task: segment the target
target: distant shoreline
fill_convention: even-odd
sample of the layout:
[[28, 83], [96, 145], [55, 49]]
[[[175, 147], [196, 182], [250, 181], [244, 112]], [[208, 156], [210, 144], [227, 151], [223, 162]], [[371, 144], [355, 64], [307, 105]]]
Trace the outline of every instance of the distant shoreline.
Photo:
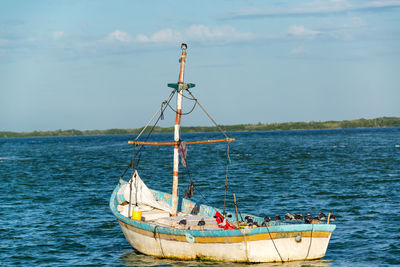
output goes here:
[[[262, 131], [285, 130], [311, 130], [334, 129], [359, 128], [372, 128], [395, 127], [400, 127], [400, 117], [378, 117], [380, 118], [336, 121], [331, 121], [317, 122], [313, 121], [309, 122], [294, 122], [276, 123], [262, 124], [264, 123], [252, 124], [224, 125], [219, 125], [223, 130], [228, 132], [249, 131]], [[126, 134], [130, 134], [134, 135], [139, 133], [144, 128], [137, 128], [135, 129], [119, 129], [97, 130], [86, 130], [82, 131], [73, 129], [69, 130], [41, 131], [25, 132], [0, 131], [0, 138], [31, 137], [67, 136], [107, 135]], [[206, 132], [213, 132], [217, 131], [216, 127], [208, 126], [181, 126], [181, 132], [185, 133]], [[164, 133], [173, 132], [173, 127], [158, 127], [158, 126], [153, 129], [153, 133]]]

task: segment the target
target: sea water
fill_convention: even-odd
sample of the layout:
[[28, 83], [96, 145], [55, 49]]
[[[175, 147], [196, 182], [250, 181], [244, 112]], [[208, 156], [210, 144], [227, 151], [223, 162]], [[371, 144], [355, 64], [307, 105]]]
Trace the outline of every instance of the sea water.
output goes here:
[[[241, 213], [248, 213], [260, 216], [300, 212], [313, 214], [335, 212], [337, 227], [332, 236], [325, 258], [318, 261], [300, 262], [289, 265], [341, 266], [400, 265], [400, 128], [378, 129], [313, 130], [301, 131], [241, 132], [227, 133], [237, 140], [230, 144], [227, 160], [227, 143], [194, 145], [189, 145], [187, 155], [187, 168], [180, 166], [180, 195], [192, 179], [195, 184], [194, 201], [222, 208], [224, 204], [224, 188], [226, 176], [226, 165], [228, 161], [228, 188], [226, 202], [227, 210], [234, 211], [233, 192], [237, 195], [238, 208]], [[0, 139], [0, 266], [63, 265], [148, 266], [162, 265], [167, 266], [183, 265], [188, 266], [219, 265], [224, 267], [227, 263], [173, 261], [146, 256], [134, 251], [125, 239], [119, 225], [109, 209], [109, 197], [132, 157], [132, 146], [126, 142], [135, 136], [123, 135], [105, 136], [27, 138]], [[170, 192], [172, 187], [172, 146], [149, 146], [143, 148], [135, 158], [140, 176], [150, 188]], [[184, 141], [223, 138], [219, 133], [200, 133], [182, 135]], [[167, 134], [151, 135], [149, 140], [160, 141], [171, 141], [172, 135]], [[129, 179], [130, 169], [124, 177]]]

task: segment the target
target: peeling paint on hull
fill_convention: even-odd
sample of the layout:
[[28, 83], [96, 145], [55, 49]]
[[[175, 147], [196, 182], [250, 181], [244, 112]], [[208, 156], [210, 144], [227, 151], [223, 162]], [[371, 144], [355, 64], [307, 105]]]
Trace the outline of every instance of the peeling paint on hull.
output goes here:
[[[273, 262], [305, 260], [316, 259], [324, 257], [330, 238], [330, 234], [326, 237], [309, 237], [303, 237], [300, 243], [295, 241], [295, 237], [273, 239], [275, 244], [269, 239], [250, 241], [245, 240], [232, 243], [226, 242], [226, 243], [202, 242], [197, 242], [191, 243], [180, 240], [180, 238], [163, 238], [156, 232], [152, 237], [147, 234], [140, 233], [133, 227], [123, 222], [119, 222], [125, 236], [129, 243], [138, 251], [144, 254], [165, 258], [172, 258], [184, 260], [191, 260], [202, 259], [218, 261], [249, 262]], [[310, 235], [310, 232], [305, 232], [304, 235]]]
[[[127, 182], [121, 180], [111, 196], [110, 207], [116, 217], [127, 240], [136, 250], [144, 254], [158, 257], [185, 260], [206, 260], [240, 262], [281, 262], [317, 259], [324, 257], [328, 246], [331, 235], [336, 226], [329, 224], [280, 224], [250, 229], [218, 230], [188, 230], [165, 227], [130, 219], [121, 215], [116, 209], [121, 196], [117, 194], [120, 185]], [[199, 211], [205, 215], [212, 214], [216, 209], [204, 205]], [[169, 195], [155, 190], [155, 194], [169, 200]], [[190, 200], [187, 206], [192, 207]]]

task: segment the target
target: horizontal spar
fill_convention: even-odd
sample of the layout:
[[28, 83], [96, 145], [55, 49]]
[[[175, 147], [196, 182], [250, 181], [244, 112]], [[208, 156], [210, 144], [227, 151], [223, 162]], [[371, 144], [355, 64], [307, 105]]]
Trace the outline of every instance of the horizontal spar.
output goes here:
[[[179, 144], [179, 142], [152, 142], [134, 141], [128, 141], [129, 144], [140, 145], [172, 145]], [[225, 139], [209, 140], [193, 141], [189, 141], [185, 143], [187, 144], [198, 144], [211, 143], [228, 142], [235, 141], [235, 139], [233, 138], [227, 138]]]

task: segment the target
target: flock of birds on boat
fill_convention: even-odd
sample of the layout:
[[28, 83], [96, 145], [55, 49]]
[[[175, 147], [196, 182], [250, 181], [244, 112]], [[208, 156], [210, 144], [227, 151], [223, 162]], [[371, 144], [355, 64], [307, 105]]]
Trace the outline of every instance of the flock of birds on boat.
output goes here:
[[[303, 219], [305, 224], [319, 223], [323, 223], [327, 218], [327, 216], [322, 212], [319, 213], [319, 215], [313, 217], [311, 213], [309, 211], [304, 218], [303, 217], [302, 213], [298, 213], [294, 214], [286, 213], [284, 217], [285, 221], [301, 223], [303, 222]], [[246, 222], [248, 226], [250, 226], [254, 225], [258, 227], [259, 226], [257, 222], [252, 220], [251, 216], [246, 216], [245, 218], [245, 222]], [[271, 220], [270, 216], [265, 216], [263, 222], [260, 226], [268, 226], [268, 224]], [[275, 221], [278, 222], [282, 221], [281, 215], [277, 214], [275, 216]], [[329, 219], [332, 223], [335, 219], [335, 216], [332, 212], [329, 215]]]
[[[328, 217], [322, 212], [318, 215], [313, 217], [309, 211], [303, 219], [302, 213], [298, 213], [294, 214], [286, 213], [283, 219], [288, 222], [293, 222], [302, 223], [304, 218], [304, 223], [307, 224], [323, 223]], [[260, 224], [251, 217], [252, 216], [247, 215], [244, 220], [243, 225], [250, 227], [264, 227], [268, 226], [272, 219], [268, 216], [264, 216], [264, 221]], [[201, 227], [205, 225], [206, 223], [203, 218], [198, 221], [197, 225]], [[275, 214], [275, 222], [280, 222], [283, 220], [279, 214]], [[188, 220], [183, 219], [179, 221], [179, 225], [186, 226]], [[332, 213], [329, 214], [329, 219], [331, 222], [335, 221], [335, 215]], [[226, 217], [232, 217], [230, 214]]]

